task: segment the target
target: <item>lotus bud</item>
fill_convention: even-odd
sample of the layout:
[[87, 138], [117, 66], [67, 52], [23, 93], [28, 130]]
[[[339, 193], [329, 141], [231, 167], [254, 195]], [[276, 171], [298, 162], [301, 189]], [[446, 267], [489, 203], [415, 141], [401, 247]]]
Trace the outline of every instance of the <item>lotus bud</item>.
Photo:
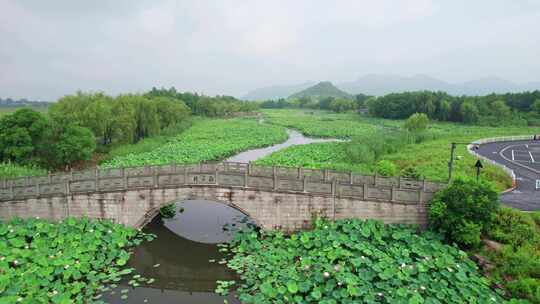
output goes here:
[[309, 265], [305, 265], [304, 267], [304, 271], [305, 269], [306, 271], [310, 269], [310, 266]]
[[337, 273], [340, 269], [340, 265], [335, 265], [334, 268], [334, 269]]
[[379, 297], [383, 297], [383, 293], [379, 293], [381, 292], [377, 293], [377, 294]]
[[421, 291], [422, 290], [426, 290], [427, 289], [423, 286], [420, 286]]
[[329, 278], [330, 277], [330, 273], [326, 272], [324, 272], [323, 275], [325, 278]]

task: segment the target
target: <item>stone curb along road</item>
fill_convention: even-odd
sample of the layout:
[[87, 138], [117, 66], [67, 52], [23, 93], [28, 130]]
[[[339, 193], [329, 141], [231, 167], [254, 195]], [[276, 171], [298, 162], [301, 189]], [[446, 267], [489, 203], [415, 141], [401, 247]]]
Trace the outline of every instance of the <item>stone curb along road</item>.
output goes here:
[[522, 146], [526, 146], [529, 144], [540, 144], [539, 140], [534, 141], [532, 136], [517, 136], [515, 137], [505, 137], [484, 139], [473, 142], [468, 148], [469, 152], [479, 158], [492, 164], [502, 168], [513, 180], [513, 187], [505, 191], [501, 195], [501, 202], [511, 207], [525, 211], [540, 211], [540, 189], [536, 189], [536, 181], [540, 179], [540, 171], [536, 166], [532, 167], [513, 160], [505, 155], [511, 148]]

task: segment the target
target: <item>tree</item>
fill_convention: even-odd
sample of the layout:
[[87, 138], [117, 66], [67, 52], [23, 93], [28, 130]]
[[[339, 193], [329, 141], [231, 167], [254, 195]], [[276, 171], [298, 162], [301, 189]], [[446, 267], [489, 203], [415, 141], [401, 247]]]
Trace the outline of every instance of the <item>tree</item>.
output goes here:
[[405, 121], [404, 128], [410, 132], [416, 133], [421, 132], [426, 130], [429, 124], [429, 119], [427, 115], [423, 113], [416, 113], [412, 115]]
[[491, 103], [491, 113], [499, 120], [506, 120], [510, 118], [511, 116], [511, 111], [510, 107], [508, 107], [504, 101], [500, 100], [497, 100]]
[[538, 99], [532, 104], [531, 109], [538, 114], [540, 114], [540, 99]]
[[170, 126], [180, 122], [185, 119], [190, 115], [190, 109], [181, 101], [166, 97], [158, 97], [151, 100], [156, 103], [158, 118], [159, 116], [160, 126], [162, 129]]
[[464, 123], [474, 123], [478, 121], [479, 117], [479, 112], [477, 108], [472, 102], [468, 101], [464, 102], [463, 102], [460, 108], [460, 114]]
[[96, 147], [95, 139], [91, 131], [86, 128], [74, 125], [69, 125], [64, 128], [61, 131], [57, 140], [53, 147], [54, 155], [54, 160], [57, 167], [64, 166], [72, 167], [75, 162], [83, 160], [89, 160]]
[[437, 119], [441, 120], [442, 121], [446, 121], [449, 119], [450, 115], [451, 108], [450, 103], [446, 100], [442, 100], [440, 103], [438, 108], [437, 109], [437, 114], [436, 112]]
[[354, 110], [357, 104], [353, 101], [348, 99], [339, 98], [332, 101], [329, 106], [330, 109], [335, 112], [344, 112], [352, 110]]
[[482, 181], [477, 181], [473, 179], [457, 178], [446, 188], [438, 192], [432, 200], [429, 213], [429, 220], [432, 228], [441, 233], [446, 237], [448, 241], [452, 241], [467, 247], [474, 247], [480, 244], [480, 235], [482, 231], [486, 231], [493, 220], [499, 207], [499, 199], [498, 192], [492, 184]]
[[51, 125], [47, 118], [42, 114], [34, 110], [25, 108], [18, 110], [12, 114], [5, 115], [0, 121], [0, 154], [2, 161], [11, 161], [23, 164], [26, 163], [37, 163], [43, 160], [44, 153], [49, 147], [49, 142], [51, 138]]

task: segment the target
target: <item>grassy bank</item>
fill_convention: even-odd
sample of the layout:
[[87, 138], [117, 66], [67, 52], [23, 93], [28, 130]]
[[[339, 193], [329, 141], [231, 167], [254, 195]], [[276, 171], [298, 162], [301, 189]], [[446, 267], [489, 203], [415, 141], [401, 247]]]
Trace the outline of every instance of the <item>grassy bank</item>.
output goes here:
[[[540, 132], [539, 128], [515, 127], [506, 127], [502, 128], [473, 126], [458, 124], [433, 122], [428, 130], [430, 138], [418, 144], [410, 144], [400, 148], [398, 152], [385, 155], [381, 158], [394, 162], [401, 169], [411, 166], [416, 168], [427, 179], [444, 181], [448, 174], [447, 164], [449, 156], [451, 142], [470, 142], [481, 138], [498, 136], [531, 134]], [[356, 114], [340, 114], [318, 111], [288, 110], [264, 110], [265, 119], [270, 123], [296, 129], [309, 136], [321, 137], [353, 138], [357, 136], [367, 136], [376, 134], [377, 130], [398, 130], [404, 121], [367, 118]], [[347, 169], [363, 173], [370, 174], [374, 173], [375, 163], [354, 163], [346, 153], [346, 143], [325, 143], [291, 147], [275, 153], [268, 157], [257, 162], [270, 165], [305, 166], [319, 168]], [[475, 174], [474, 163], [476, 159], [466, 151], [465, 145], [459, 145], [457, 149], [457, 155], [461, 158], [454, 163], [455, 176], [466, 175], [470, 176]], [[511, 186], [511, 180], [503, 171], [496, 167], [486, 164], [483, 174], [484, 178], [494, 181], [501, 190]]]
[[149, 151], [131, 151], [125, 154], [121, 154], [103, 163], [101, 167], [119, 167], [174, 163], [194, 163], [217, 160], [221, 160], [245, 150], [266, 146], [282, 142], [287, 139], [287, 134], [284, 128], [276, 125], [262, 125], [253, 120], [241, 119], [207, 119], [196, 121], [191, 128], [160, 146], [151, 145], [153, 149]]
[[36, 167], [28, 166], [24, 166], [11, 163], [0, 163], [0, 178], [12, 178], [28, 176], [36, 176], [43, 175], [47, 174], [46, 170]]

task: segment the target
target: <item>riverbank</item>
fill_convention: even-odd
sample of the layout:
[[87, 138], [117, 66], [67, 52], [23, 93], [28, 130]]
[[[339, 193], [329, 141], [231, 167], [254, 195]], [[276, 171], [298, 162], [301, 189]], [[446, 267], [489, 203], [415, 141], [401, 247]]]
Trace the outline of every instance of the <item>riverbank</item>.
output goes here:
[[[450, 153], [450, 143], [455, 142], [471, 142], [480, 138], [500, 136], [538, 133], [538, 128], [520, 127], [483, 127], [460, 124], [432, 122], [428, 130], [429, 138], [418, 144], [410, 144], [400, 148], [398, 152], [381, 156], [381, 160], [387, 160], [393, 162], [400, 172], [409, 167], [415, 168], [419, 174], [429, 180], [446, 181], [448, 176], [448, 161]], [[377, 130], [398, 130], [404, 121], [372, 118], [359, 115], [355, 113], [339, 114], [321, 111], [284, 109], [286, 110], [262, 110], [263, 115], [268, 123], [297, 130], [308, 136], [324, 138], [329, 137], [354, 139], [358, 135], [367, 138], [377, 135]], [[325, 143], [304, 146], [290, 147], [257, 162], [264, 165], [303, 166], [314, 168], [327, 168], [341, 170], [345, 168], [364, 174], [374, 174], [376, 162], [354, 162], [346, 153], [346, 145], [339, 143]], [[466, 145], [458, 145], [456, 151], [457, 158], [454, 162], [454, 176], [475, 176], [476, 170], [474, 166], [476, 159], [466, 151]], [[485, 164], [482, 175], [485, 179], [495, 182], [499, 190], [503, 191], [512, 185], [512, 180], [498, 167]]]

